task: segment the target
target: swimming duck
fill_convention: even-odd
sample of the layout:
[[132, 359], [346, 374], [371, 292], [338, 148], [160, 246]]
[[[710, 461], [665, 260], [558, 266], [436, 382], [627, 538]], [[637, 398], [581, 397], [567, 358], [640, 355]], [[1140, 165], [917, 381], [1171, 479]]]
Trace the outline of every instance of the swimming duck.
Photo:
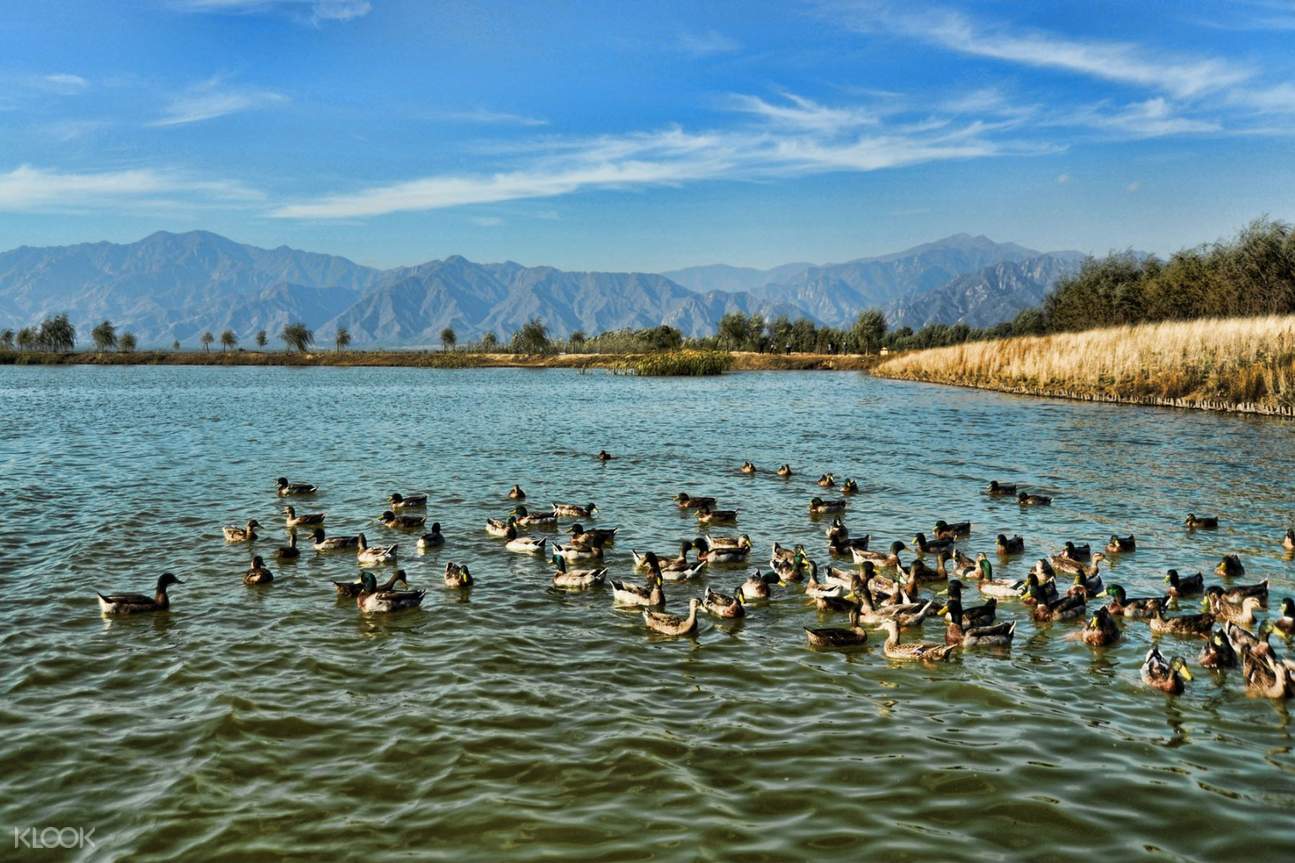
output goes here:
[[1295, 599], [1287, 597], [1282, 600], [1280, 607], [1280, 616], [1273, 619], [1271, 625], [1273, 629], [1285, 638], [1289, 639], [1295, 632]]
[[689, 600], [689, 613], [686, 617], [655, 610], [645, 609], [642, 613], [644, 622], [648, 629], [667, 636], [682, 636], [695, 634], [697, 629], [697, 612], [700, 605], [699, 600], [695, 597]]
[[291, 483], [284, 477], [279, 477], [276, 482], [277, 486], [277, 494], [282, 497], [291, 496], [303, 496], [316, 494], [319, 486], [307, 483]]
[[943, 540], [928, 540], [924, 533], [919, 532], [915, 534], [913, 538], [915, 554], [931, 554], [952, 549], [955, 545], [955, 541], [951, 539]]
[[553, 514], [558, 517], [590, 518], [595, 517], [598, 510], [596, 504], [592, 502], [584, 505], [554, 502], [552, 505]]
[[168, 611], [170, 606], [168, 592], [169, 585], [184, 583], [173, 574], [166, 571], [158, 578], [154, 596], [137, 593], [122, 593], [105, 595], [101, 593], [97, 593], [101, 614], [108, 615], [122, 615], [151, 612]]
[[1255, 612], [1262, 607], [1259, 598], [1252, 596], [1245, 597], [1239, 606], [1224, 599], [1222, 589], [1213, 585], [1207, 592], [1202, 601], [1202, 608], [1212, 614], [1216, 620], [1232, 622], [1248, 627], [1253, 626], [1256, 621]]
[[1030, 494], [1022, 491], [1017, 494], [1017, 502], [1023, 506], [1049, 506], [1052, 502], [1052, 497], [1038, 494]]
[[1120, 537], [1117, 535], [1112, 535], [1107, 544], [1105, 550], [1108, 554], [1112, 554], [1132, 552], [1136, 550], [1136, 540], [1134, 535], [1131, 534], [1126, 537]]
[[389, 496], [388, 503], [392, 510], [423, 508], [427, 506], [428, 498], [428, 494], [417, 494], [403, 495], [399, 493], [393, 493]]
[[803, 545], [797, 544], [794, 548], [789, 548], [782, 546], [778, 542], [774, 542], [772, 546], [770, 561], [790, 561], [805, 556], [805, 550]]
[[756, 465], [749, 461], [745, 461], [739, 469], [739, 472], [749, 475], [754, 475], [757, 471]]
[[950, 620], [946, 626], [945, 640], [946, 644], [959, 645], [965, 649], [982, 646], [993, 647], [1010, 647], [1013, 641], [1016, 625], [1016, 621], [1005, 621], [995, 624], [966, 628]]
[[660, 576], [649, 573], [646, 586], [641, 586], [621, 581], [611, 581], [613, 600], [613, 604], [625, 606], [661, 608], [666, 604], [662, 586], [662, 580]]
[[857, 482], [851, 478], [847, 478], [841, 486], [840, 489], [841, 494], [846, 495], [853, 495], [859, 493], [859, 487]]
[[601, 462], [609, 461], [614, 459], [615, 457], [604, 449], [605, 450], [600, 450], [596, 458]]
[[1267, 622], [1261, 624], [1254, 633], [1237, 624], [1229, 622], [1222, 625], [1222, 629], [1231, 646], [1239, 656], [1261, 644], [1266, 644], [1271, 630]]
[[[363, 572], [354, 581], [348, 582], [333, 581], [338, 597], [354, 599], [359, 595], [363, 588]], [[404, 569], [398, 569], [392, 574], [379, 591], [392, 591], [398, 583], [408, 586]]]
[[1211, 613], [1206, 613], [1168, 617], [1164, 616], [1162, 604], [1158, 602], [1153, 606], [1149, 621], [1151, 633], [1158, 634], [1200, 635], [1209, 633], [1213, 627], [1215, 620]]
[[996, 549], [999, 555], [1011, 555], [1024, 553], [1025, 547], [1023, 537], [1016, 535], [1010, 538], [1003, 534], [998, 534], [996, 540]]
[[1223, 578], [1234, 578], [1241, 577], [1245, 574], [1245, 569], [1238, 555], [1234, 554], [1229, 554], [1224, 556], [1216, 567], [1215, 571], [1217, 575]]
[[768, 600], [770, 596], [770, 583], [778, 583], [777, 577], [771, 574], [767, 575], [756, 568], [749, 573], [746, 579], [739, 587], [744, 599], [748, 601], [757, 600]]
[[1106, 607], [1111, 614], [1132, 619], [1143, 619], [1153, 615], [1154, 608], [1165, 603], [1165, 599], [1160, 597], [1141, 597], [1131, 598], [1127, 596], [1124, 588], [1118, 584], [1113, 584], [1106, 587], [1105, 591], [1094, 595], [1101, 597], [1107, 597], [1111, 600]]
[[752, 543], [748, 534], [742, 534], [736, 537], [715, 536], [709, 534], [705, 537], [705, 541], [709, 548], [714, 549], [736, 549], [749, 551], [752, 547]]
[[525, 500], [527, 495], [519, 484], [514, 484], [507, 493], [507, 498], [514, 500]]
[[459, 564], [452, 561], [447, 561], [443, 574], [443, 583], [447, 588], [456, 589], [464, 589], [472, 587], [475, 582], [467, 564]]
[[263, 585], [272, 583], [273, 579], [273, 574], [265, 565], [263, 558], [259, 555], [253, 557], [252, 564], [243, 577], [244, 584], [250, 586]]
[[445, 539], [441, 531], [441, 526], [439, 522], [435, 522], [431, 525], [430, 532], [421, 535], [417, 542], [417, 549], [421, 551], [425, 551], [430, 548], [438, 547], [444, 545]]
[[1086, 599], [1094, 597], [1102, 593], [1105, 589], [1102, 577], [1099, 573], [1088, 577], [1078, 571], [1074, 575], [1074, 580], [1067, 593], [1082, 594]]
[[861, 627], [858, 609], [854, 608], [849, 611], [849, 628], [805, 628], [806, 638], [810, 647], [822, 649], [838, 649], [858, 647], [866, 644], [868, 636], [867, 630]]
[[[506, 550], [519, 553], [530, 554], [542, 553], [547, 543], [546, 538], [519, 535], [514, 524], [505, 536], [506, 541], [505, 546]], [[572, 546], [564, 548], [555, 544], [555, 552], [560, 553], [567, 551], [576, 551]], [[592, 550], [580, 550], [590, 552], [589, 556], [593, 557]], [[596, 550], [599, 556], [601, 556], [601, 550]], [[569, 559], [577, 559], [574, 555]], [[568, 557], [564, 552], [562, 557]]]
[[318, 526], [324, 523], [326, 513], [313, 513], [297, 515], [293, 506], [289, 505], [282, 508], [285, 515], [285, 527], [292, 528], [307, 526]]
[[913, 583], [940, 581], [945, 580], [946, 576], [942, 569], [935, 569], [930, 567], [920, 558], [915, 558], [906, 570], [901, 566], [896, 567], [900, 574], [906, 574]]
[[1192, 513], [1188, 513], [1184, 523], [1189, 530], [1204, 529], [1216, 529], [1219, 525], [1219, 521], [1217, 517], [1199, 517]]
[[772, 557], [769, 562], [770, 568], [783, 583], [800, 581], [809, 567], [810, 562], [803, 552], [798, 552], [790, 559], [783, 557]]
[[[865, 623], [876, 624], [892, 621], [901, 629], [918, 628], [935, 610], [935, 601], [924, 602], [898, 601], [892, 604], [877, 605], [866, 587], [857, 594], [860, 619]], [[897, 597], [902, 600], [907, 597]]]
[[421, 604], [426, 592], [421, 590], [396, 591], [388, 589], [380, 590], [377, 585], [375, 576], [370, 572], [363, 572], [361, 576], [361, 588], [356, 597], [356, 603], [361, 612], [368, 614], [381, 613], [389, 613], [417, 607]]
[[1066, 541], [1062, 550], [1057, 556], [1066, 559], [1079, 562], [1083, 562], [1091, 560], [1092, 555], [1091, 544], [1078, 545], [1071, 541]]
[[1198, 660], [1201, 667], [1216, 669], [1232, 668], [1237, 665], [1237, 654], [1222, 629], [1218, 629], [1211, 635], [1202, 649]]
[[905, 544], [897, 540], [891, 544], [888, 552], [875, 551], [855, 548], [851, 550], [853, 562], [857, 565], [870, 562], [881, 568], [886, 568], [900, 566], [899, 552], [906, 550]]
[[737, 590], [731, 595], [721, 594], [707, 587], [701, 606], [708, 614], [721, 619], [734, 619], [744, 617], [746, 613], [741, 590]]
[[852, 548], [867, 549], [870, 541], [870, 535], [851, 539], [847, 528], [838, 515], [826, 532], [830, 552], [834, 554], [847, 554]]
[[222, 527], [224, 538], [227, 543], [235, 543], [254, 542], [258, 537], [255, 530], [261, 526], [257, 520], [253, 519], [247, 522], [245, 527], [229, 526]]
[[556, 555], [553, 560], [557, 567], [557, 571], [552, 578], [552, 583], [555, 587], [563, 589], [585, 589], [603, 584], [607, 573], [607, 568], [593, 569], [568, 569], [566, 559]]
[[948, 587], [943, 593], [948, 593], [948, 602], [942, 612], [942, 616], [965, 627], [985, 626], [994, 622], [996, 614], [997, 598], [991, 597], [983, 604], [964, 609], [961, 602], [963, 586], [959, 580], [954, 579], [949, 582]]
[[1288, 529], [1285, 533], [1282, 543], [1284, 549], [1291, 551], [1295, 551], [1295, 529]]
[[525, 506], [518, 506], [513, 510], [512, 515], [515, 519], [517, 525], [524, 527], [536, 527], [546, 529], [556, 529], [558, 516], [555, 512], [539, 513], [530, 513]]
[[1275, 699], [1286, 699], [1295, 694], [1295, 669], [1290, 660], [1278, 661], [1269, 644], [1261, 643], [1254, 647], [1241, 652], [1242, 673], [1247, 685], [1247, 691], [1255, 695]]
[[489, 535], [497, 537], [506, 537], [517, 521], [516, 516], [511, 515], [506, 519], [488, 518], [486, 523], [485, 530]]
[[340, 536], [326, 537], [325, 532], [322, 528], [316, 528], [312, 534], [312, 545], [318, 551], [324, 552], [342, 550], [359, 547], [359, 536]]
[[1169, 569], [1164, 580], [1169, 586], [1167, 591], [1170, 596], [1176, 598], [1195, 595], [1204, 591], [1203, 573], [1199, 572], [1190, 576], [1180, 576], [1176, 569]]
[[889, 658], [898, 660], [931, 662], [947, 660], [957, 645], [916, 642], [901, 644], [899, 640], [900, 627], [897, 621], [889, 619], [881, 622], [881, 628], [887, 635], [883, 650], [885, 655]]
[[606, 546], [614, 544], [617, 528], [597, 528], [589, 529], [577, 522], [570, 527], [568, 531], [571, 537], [572, 544], [587, 546], [591, 545]]
[[831, 488], [835, 487], [835, 479], [833, 474], [829, 473], [823, 473], [817, 481], [818, 485], [823, 488]]
[[1028, 574], [1023, 586], [1019, 591], [1019, 595], [1024, 603], [1032, 606], [1040, 602], [1047, 604], [1057, 602], [1061, 597], [1058, 591], [1055, 579], [1041, 577], [1037, 571], [1033, 570]]
[[674, 566], [660, 566], [660, 573], [663, 579], [670, 582], [681, 582], [690, 580], [700, 575], [707, 565], [706, 560], [700, 560], [696, 564], [688, 565], [678, 568]]
[[1076, 574], [1081, 574], [1088, 578], [1096, 577], [1099, 573], [1100, 563], [1106, 559], [1103, 552], [1098, 552], [1092, 555], [1090, 565], [1072, 559], [1060, 556], [1055, 556], [1049, 561], [1056, 570]]
[[818, 568], [816, 563], [809, 561], [810, 571], [809, 578], [804, 587], [804, 594], [811, 599], [828, 598], [826, 597], [837, 598], [842, 597], [847, 590], [838, 582], [821, 582], [817, 581]]
[[992, 480], [986, 488], [985, 493], [990, 496], [1009, 496], [1013, 497], [1017, 496], [1018, 491], [1018, 487], [1016, 483], [1003, 483], [997, 480]]
[[937, 540], [949, 540], [969, 537], [972, 529], [972, 523], [968, 521], [954, 523], [950, 524], [941, 518], [935, 522], [933, 534]]
[[288, 546], [282, 546], [276, 549], [274, 553], [275, 558], [284, 562], [297, 560], [300, 556], [300, 551], [298, 547], [298, 539], [296, 531], [291, 531]]
[[1115, 643], [1121, 637], [1121, 630], [1107, 609], [1099, 606], [1097, 610], [1091, 617], [1081, 633], [1081, 640], [1091, 646], [1103, 647]]
[[699, 523], [708, 524], [735, 524], [737, 520], [737, 510], [717, 510], [707, 507], [698, 508], [696, 516]]
[[388, 510], [383, 512], [379, 519], [382, 524], [390, 529], [409, 530], [420, 529], [425, 526], [426, 516], [422, 515], [412, 515], [404, 514], [398, 515]]
[[974, 571], [978, 591], [983, 595], [997, 598], [1012, 599], [1019, 597], [1019, 588], [1015, 583], [1004, 580], [997, 580], [992, 577], [992, 565], [987, 556], [982, 552], [977, 554], [977, 559]]
[[783, 464], [776, 470], [776, 474], [778, 477], [785, 478], [791, 477], [793, 474], [792, 470], [788, 464]]
[[811, 499], [809, 506], [809, 512], [813, 515], [818, 515], [843, 512], [847, 505], [846, 499], [833, 499], [825, 500], [816, 496]]
[[658, 565], [662, 563], [681, 562], [686, 565], [687, 561], [687, 553], [693, 544], [689, 541], [681, 541], [679, 555], [674, 557], [667, 554], [658, 554], [649, 551], [641, 553], [631, 548], [631, 553], [636, 569], [649, 569], [652, 561], [656, 561]]
[[746, 546], [726, 547], [712, 547], [707, 539], [703, 537], [697, 537], [692, 544], [698, 551], [698, 558], [712, 563], [738, 563], [746, 561], [751, 549], [749, 542]]
[[1086, 612], [1086, 606], [1085, 597], [1081, 595], [1064, 595], [1050, 602], [1040, 598], [1044, 595], [1041, 588], [1036, 587], [1031, 594], [1035, 600], [1032, 613], [1035, 620], [1041, 622], [1051, 622], [1071, 620], [1083, 617]]
[[714, 507], [716, 500], [714, 497], [691, 497], [683, 492], [679, 492], [674, 498], [676, 505], [679, 509], [698, 509], [704, 507]]
[[1173, 695], [1181, 694], [1185, 687], [1184, 681], [1190, 681], [1192, 677], [1183, 658], [1175, 656], [1171, 661], [1167, 661], [1154, 644], [1149, 650], [1140, 672], [1142, 681], [1148, 686]]
[[369, 546], [365, 534], [361, 533], [356, 536], [357, 562], [362, 566], [372, 566], [395, 562], [398, 545], [394, 544], [385, 546]]
[[1264, 581], [1250, 585], [1239, 585], [1222, 590], [1222, 595], [1229, 603], [1240, 604], [1248, 597], [1254, 597], [1259, 600], [1261, 607], [1268, 608], [1269, 582], [1266, 578]]

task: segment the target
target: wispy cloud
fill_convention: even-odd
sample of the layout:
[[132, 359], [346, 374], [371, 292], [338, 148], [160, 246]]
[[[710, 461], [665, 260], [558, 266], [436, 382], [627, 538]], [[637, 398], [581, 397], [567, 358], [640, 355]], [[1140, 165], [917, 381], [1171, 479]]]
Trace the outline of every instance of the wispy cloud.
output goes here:
[[303, 22], [318, 24], [327, 21], [345, 21], [363, 17], [372, 11], [372, 4], [366, 0], [171, 0], [171, 6], [181, 11], [200, 13], [241, 14], [281, 14]]
[[39, 89], [59, 95], [75, 95], [84, 92], [89, 86], [89, 80], [79, 75], [67, 73], [55, 73], [40, 76], [32, 83]]
[[519, 114], [478, 108], [472, 110], [439, 112], [432, 115], [433, 118], [456, 122], [486, 125], [512, 125], [528, 127], [535, 127], [548, 125], [548, 120], [541, 118]]
[[473, 224], [482, 227], [496, 227], [504, 224], [504, 218], [493, 216], [477, 216], [470, 219]]
[[1124, 136], [1136, 138], [1148, 138], [1175, 135], [1212, 133], [1222, 131], [1222, 126], [1218, 121], [1185, 116], [1180, 113], [1164, 98], [1159, 97], [1131, 104], [1114, 111], [1107, 111], [1099, 107], [1082, 109], [1070, 115], [1064, 122], [1069, 125], [1080, 125], [1118, 132]]
[[741, 49], [741, 45], [734, 39], [714, 30], [709, 30], [704, 32], [686, 32], [679, 35], [676, 45], [678, 49], [684, 53], [697, 57], [703, 57], [736, 52]]
[[1056, 183], [1059, 185], [1067, 185], [1071, 182], [1072, 178], [1070, 174], [1066, 173], [1061, 173], [1056, 178]]
[[226, 85], [222, 78], [215, 77], [190, 88], [170, 101], [161, 117], [148, 124], [154, 126], [174, 126], [200, 122], [243, 111], [259, 109], [287, 102], [287, 97], [274, 91]]
[[22, 165], [6, 173], [0, 173], [0, 212], [72, 211], [103, 207], [141, 206], [172, 209], [184, 205], [203, 205], [244, 206], [262, 201], [262, 194], [236, 181], [201, 179], [175, 170], [137, 169], [84, 173], [65, 172]]
[[752, 114], [782, 126], [797, 129], [832, 133], [876, 124], [879, 120], [871, 112], [855, 107], [828, 107], [794, 94], [783, 93], [784, 101], [780, 103], [773, 103], [752, 95], [735, 94], [731, 97], [732, 107], [737, 111]]

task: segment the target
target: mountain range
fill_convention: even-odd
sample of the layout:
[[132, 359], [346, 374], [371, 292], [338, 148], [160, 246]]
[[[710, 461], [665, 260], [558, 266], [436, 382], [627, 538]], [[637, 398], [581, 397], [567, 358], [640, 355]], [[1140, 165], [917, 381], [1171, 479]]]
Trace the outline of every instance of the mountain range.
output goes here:
[[693, 337], [713, 333], [722, 315], [732, 312], [811, 319], [817, 323], [845, 328], [863, 309], [882, 308], [893, 325], [918, 327], [930, 323], [993, 324], [1038, 303], [1059, 278], [1077, 271], [1085, 255], [1077, 252], [1044, 253], [963, 233], [893, 254], [824, 265], [792, 263], [765, 270], [723, 265], [701, 266], [661, 273], [576, 272], [510, 262], [481, 264], [456, 256], [407, 267], [376, 269], [340, 257], [280, 247], [268, 249], [242, 244], [207, 231], [158, 232], [132, 244], [90, 243], [53, 247], [22, 247], [0, 254], [0, 327], [16, 328], [37, 323], [47, 315], [66, 311], [82, 334], [104, 318], [135, 334], [142, 345], [194, 343], [201, 332], [231, 330], [246, 344], [262, 329], [275, 336], [287, 322], [301, 321], [327, 342], [340, 326], [348, 328], [356, 346], [426, 346], [436, 344], [443, 327], [453, 328], [461, 341], [475, 340], [489, 331], [504, 340], [530, 318], [540, 318], [555, 337], [668, 324]]

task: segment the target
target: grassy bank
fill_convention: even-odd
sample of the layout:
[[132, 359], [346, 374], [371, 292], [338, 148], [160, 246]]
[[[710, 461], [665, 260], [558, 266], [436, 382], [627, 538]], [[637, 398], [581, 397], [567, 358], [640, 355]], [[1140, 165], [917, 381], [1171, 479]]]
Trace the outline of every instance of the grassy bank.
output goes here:
[[1295, 315], [1170, 322], [971, 343], [904, 354], [879, 363], [874, 371], [877, 376], [983, 388], [1034, 395], [1295, 416]]

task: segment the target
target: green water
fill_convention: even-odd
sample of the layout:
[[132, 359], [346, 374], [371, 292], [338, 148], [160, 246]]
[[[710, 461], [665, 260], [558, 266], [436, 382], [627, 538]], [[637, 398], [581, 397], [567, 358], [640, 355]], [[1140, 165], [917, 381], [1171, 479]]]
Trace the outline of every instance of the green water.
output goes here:
[[[1289, 706], [1246, 697], [1235, 674], [1198, 673], [1182, 698], [1146, 690], [1137, 678], [1150, 633], [1134, 623], [1115, 647], [1095, 650], [1069, 638], [1076, 624], [1033, 625], [1015, 602], [1003, 614], [1021, 620], [1011, 654], [973, 653], [940, 668], [894, 665], [875, 647], [848, 656], [807, 650], [801, 627], [823, 621], [793, 588], [734, 625], [704, 621], [696, 639], [650, 638], [636, 614], [614, 611], [607, 591], [557, 595], [542, 560], [507, 553], [481, 527], [509, 507], [503, 492], [521, 482], [533, 502], [596, 500], [602, 525], [622, 528], [609, 564], [618, 578], [630, 575], [630, 548], [664, 549], [698, 531], [669, 501], [678, 490], [719, 496], [766, 559], [770, 542], [802, 543], [826, 560], [823, 527], [805, 514], [823, 470], [862, 482], [845, 521], [882, 545], [942, 518], [976, 523], [967, 551], [992, 550], [993, 534], [1022, 532], [1034, 557], [1062, 544], [1135, 532], [1139, 547], [1105, 573], [1139, 595], [1156, 589], [1166, 568], [1207, 569], [1226, 551], [1242, 554], [1249, 581], [1272, 578], [1276, 599], [1295, 589], [1279, 536], [1294, 520], [1295, 424], [1205, 414], [1035, 400], [827, 373], [740, 374], [705, 380], [649, 380], [555, 371], [492, 370], [0, 367], [0, 558], [5, 594], [0, 636], [0, 843], [4, 859], [699, 860], [1279, 860], [1295, 855], [1295, 764]], [[353, 558], [306, 553], [264, 589], [243, 586], [248, 547], [224, 545], [219, 528], [255, 517], [267, 526], [262, 552], [282, 542], [276, 476], [317, 482], [332, 531], [398, 541], [374, 521], [390, 491], [427, 491], [449, 543], [424, 557], [400, 534], [402, 567], [430, 592], [422, 610], [373, 620], [335, 599], [330, 580], [354, 577]], [[107, 621], [99, 615], [94, 590], [149, 590], [164, 569], [181, 575], [170, 614]], [[95, 828], [93, 849], [13, 850], [12, 827]], [[977, 493], [995, 476], [1057, 495], [1052, 508], [1028, 510]], [[469, 562], [480, 584], [465, 598], [438, 586], [445, 560]], [[1179, 526], [1187, 510], [1221, 516], [1221, 530], [1188, 534]], [[743, 569], [713, 569], [707, 583], [731, 590]], [[701, 587], [667, 587], [670, 606], [679, 611]], [[998, 565], [996, 576], [1021, 577], [1033, 557]], [[1195, 660], [1198, 644], [1167, 638], [1166, 650]], [[768, 472], [785, 460], [799, 472], [784, 482]], [[735, 471], [748, 457], [765, 471], [752, 478]], [[603, 466], [590, 456], [602, 447], [622, 456]]]

